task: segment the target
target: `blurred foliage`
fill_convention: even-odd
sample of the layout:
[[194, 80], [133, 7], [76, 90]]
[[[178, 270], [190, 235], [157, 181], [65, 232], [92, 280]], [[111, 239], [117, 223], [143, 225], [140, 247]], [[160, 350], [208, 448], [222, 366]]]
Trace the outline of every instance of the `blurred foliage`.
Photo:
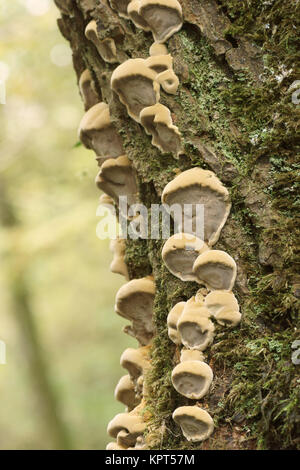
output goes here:
[[0, 184], [5, 184], [7, 204], [18, 223], [0, 227], [0, 337], [7, 345], [7, 365], [0, 365], [0, 449], [51, 449], [55, 445], [40, 409], [39, 391], [33, 382], [26, 352], [27, 344], [15, 313], [9, 272], [21, 266], [29, 289], [29, 301], [42, 349], [47, 361], [47, 368], [60, 402], [62, 419], [69, 431], [74, 449], [102, 449], [108, 441], [106, 434], [107, 422], [117, 413], [123, 411], [123, 406], [114, 400], [113, 391], [120, 376], [125, 374], [118, 362], [124, 348], [135, 345], [134, 341], [121, 332], [124, 322], [113, 312], [114, 296], [124, 279], [108, 271], [111, 258], [108, 240], [100, 241], [96, 236], [96, 213], [98, 194], [93, 182], [97, 169], [92, 153], [77, 145], [77, 129], [83, 110], [66, 44], [57, 29], [56, 20], [58, 13], [52, 2], [42, 1], [44, 8], [34, 10], [34, 0], [2, 0], [0, 7], [0, 77], [6, 78], [6, 105], [0, 105]]

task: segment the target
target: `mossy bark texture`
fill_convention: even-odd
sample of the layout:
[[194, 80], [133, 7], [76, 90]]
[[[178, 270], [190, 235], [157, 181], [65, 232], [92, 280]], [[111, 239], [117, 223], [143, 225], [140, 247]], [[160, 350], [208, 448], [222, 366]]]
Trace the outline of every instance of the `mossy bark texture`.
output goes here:
[[299, 374], [300, 366], [292, 362], [292, 342], [299, 338], [298, 316], [300, 291], [300, 281], [297, 277], [297, 192], [299, 173], [297, 129], [299, 125], [299, 106], [292, 98], [294, 90], [290, 87], [297, 79], [296, 65], [300, 50], [296, 32], [299, 28], [300, 2], [276, 0], [179, 0], [183, 8], [184, 22], [182, 29], [165, 43], [174, 59], [174, 69], [181, 84], [176, 95], [167, 95], [162, 90], [160, 102], [171, 110], [173, 122], [183, 135], [185, 155], [176, 160], [171, 154], [163, 154], [151, 144], [151, 139], [140, 125], [128, 117], [126, 109], [110, 88], [110, 77], [117, 64], [104, 63], [92, 43], [85, 38], [84, 31], [90, 19], [96, 19], [101, 36], [110, 38], [116, 25], [119, 33], [115, 40], [120, 63], [129, 58], [147, 58], [153, 39], [151, 34], [136, 28], [132, 22], [119, 17], [104, 0], [55, 0], [63, 16], [58, 21], [61, 32], [71, 45], [77, 78], [88, 67], [94, 80], [99, 99], [109, 104], [112, 118], [123, 140], [127, 155], [137, 171], [141, 202], [148, 206], [159, 202], [163, 188], [179, 172], [196, 166], [214, 171], [230, 192], [232, 203], [231, 213], [215, 248], [224, 250], [234, 258], [239, 269], [234, 291], [238, 299], [243, 317], [240, 325], [230, 331], [218, 326], [214, 342], [208, 353], [208, 361], [214, 372], [212, 392], [201, 401], [201, 406], [209, 411], [216, 425], [213, 435], [203, 443], [188, 443], [171, 417], [175, 407], [194, 403], [179, 395], [172, 386], [170, 377], [179, 353], [167, 336], [166, 316], [175, 303], [186, 300], [196, 293], [197, 285], [180, 281], [169, 273], [161, 259], [162, 240], [127, 240], [126, 260], [131, 278], [138, 278], [153, 272], [156, 284], [155, 317], [156, 333], [152, 349], [152, 367], [147, 379], [149, 393], [147, 397], [148, 441], [154, 449], [294, 449], [300, 446]]

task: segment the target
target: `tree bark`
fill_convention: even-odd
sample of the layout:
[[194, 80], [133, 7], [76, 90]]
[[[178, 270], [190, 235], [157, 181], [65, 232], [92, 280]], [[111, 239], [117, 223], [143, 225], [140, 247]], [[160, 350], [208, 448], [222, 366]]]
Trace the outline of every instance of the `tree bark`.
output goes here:
[[156, 285], [155, 316], [156, 335], [153, 341], [151, 368], [147, 378], [148, 390], [146, 407], [149, 411], [148, 442], [155, 449], [299, 449], [299, 384], [296, 365], [291, 360], [292, 342], [299, 338], [298, 316], [300, 289], [296, 260], [297, 248], [296, 214], [297, 166], [299, 107], [292, 102], [290, 85], [296, 80], [297, 39], [295, 30], [299, 16], [299, 3], [274, 0], [267, 2], [231, 0], [180, 0], [183, 10], [184, 23], [182, 29], [165, 43], [174, 60], [174, 70], [181, 82], [177, 95], [168, 95], [162, 91], [160, 102], [171, 110], [173, 122], [180, 130], [184, 143], [184, 155], [178, 159], [155, 148], [141, 126], [129, 118], [125, 108], [110, 88], [110, 77], [117, 64], [108, 64], [101, 59], [95, 47], [84, 35], [85, 26], [94, 18], [101, 28], [101, 35], [109, 37], [113, 26], [119, 25], [121, 33], [116, 44], [120, 62], [132, 58], [147, 58], [153, 40], [151, 34], [136, 28], [131, 21], [120, 18], [108, 3], [94, 0], [55, 1], [62, 14], [58, 22], [61, 33], [70, 42], [77, 79], [87, 67], [92, 74], [99, 100], [109, 104], [111, 116], [123, 140], [127, 155], [137, 172], [141, 202], [148, 206], [159, 202], [164, 186], [181, 170], [197, 167], [212, 170], [230, 191], [232, 206], [231, 213], [215, 248], [225, 251], [235, 259], [238, 269], [234, 292], [238, 299], [243, 317], [241, 326], [227, 331], [219, 327], [207, 357], [215, 375], [211, 393], [202, 400], [214, 419], [216, 427], [212, 436], [202, 443], [188, 443], [172, 420], [174, 408], [193, 402], [180, 396], [172, 387], [170, 375], [179, 353], [167, 336], [166, 316], [175, 303], [189, 299], [197, 289], [197, 284], [182, 282], [170, 274], [160, 259], [163, 240], [127, 240], [126, 259], [131, 280], [153, 272]]

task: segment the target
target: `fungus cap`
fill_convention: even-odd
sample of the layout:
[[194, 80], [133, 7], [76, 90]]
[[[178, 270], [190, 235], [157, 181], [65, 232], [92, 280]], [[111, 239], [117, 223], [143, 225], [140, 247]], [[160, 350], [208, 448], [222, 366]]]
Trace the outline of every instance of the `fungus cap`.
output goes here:
[[151, 69], [157, 73], [156, 79], [160, 84], [165, 91], [170, 94], [176, 94], [179, 84], [179, 80], [173, 70], [173, 57], [169, 54], [164, 55], [159, 55], [151, 56], [145, 60], [145, 64]]
[[[178, 321], [177, 327], [180, 335], [182, 344], [189, 349], [196, 349], [200, 351], [204, 351], [213, 341], [215, 328], [213, 323], [209, 319], [206, 313], [200, 309], [198, 313], [186, 311], [184, 309]], [[202, 308], [206, 311], [208, 309]]]
[[97, 23], [95, 20], [91, 20], [88, 24], [85, 29], [85, 34], [86, 38], [90, 40], [95, 46], [102, 59], [106, 62], [111, 63], [117, 63], [117, 54], [116, 47], [114, 39], [110, 38], [106, 38], [102, 40], [99, 38], [97, 28]]
[[85, 34], [86, 38], [93, 42], [93, 43], [98, 41], [97, 24], [98, 23], [94, 20], [91, 20], [87, 25], [85, 29]]
[[208, 290], [206, 288], [202, 287], [196, 292], [195, 296], [195, 300], [199, 305], [200, 303], [204, 305], [206, 297], [208, 293]]
[[145, 393], [144, 392], [144, 377], [145, 376], [141, 375], [137, 378], [136, 383], [136, 390], [137, 398], [139, 401], [142, 400], [143, 397]]
[[[165, 187], [162, 194], [162, 202], [169, 205], [178, 204], [182, 207], [182, 219], [189, 223], [189, 231], [195, 235], [202, 229], [204, 233], [204, 241], [210, 246], [216, 243], [229, 214], [231, 206], [228, 191], [222, 184], [213, 172], [196, 167], [185, 171], [179, 174], [171, 181]], [[192, 210], [189, 216], [184, 210], [184, 204], [188, 204], [192, 205]], [[197, 213], [197, 208], [203, 206], [204, 210], [203, 216]], [[179, 228], [187, 231], [186, 227]]]
[[117, 438], [117, 444], [127, 448], [135, 445], [137, 437], [143, 433], [146, 426], [141, 417], [134, 413], [134, 410], [129, 413], [121, 413], [116, 415], [109, 423], [107, 429], [108, 434], [112, 437]]
[[140, 114], [140, 120], [143, 127], [144, 127], [147, 134], [152, 135], [152, 145], [156, 146], [162, 152], [173, 153], [176, 157], [182, 152], [181, 143], [181, 135], [177, 127], [173, 125], [170, 111], [167, 107], [159, 103], [155, 104], [155, 105], [144, 108]]
[[126, 450], [126, 447], [121, 446], [116, 443], [117, 442], [111, 442], [107, 444], [106, 449], [107, 450]]
[[151, 57], [155, 56], [159, 56], [166, 55], [168, 54], [167, 46], [166, 48], [165, 44], [162, 44], [155, 42], [150, 46], [149, 50], [149, 54]]
[[126, 264], [124, 260], [125, 256], [125, 239], [119, 237], [111, 240], [110, 245], [110, 249], [113, 253], [113, 259], [111, 263], [110, 268], [111, 272], [122, 275], [128, 280], [129, 278], [128, 269]]
[[99, 199], [99, 203], [102, 204], [110, 205], [114, 207], [114, 203], [113, 199], [109, 196], [107, 194], [103, 193], [100, 197]]
[[135, 450], [147, 450], [147, 446], [145, 441], [144, 436], [139, 436], [136, 441], [136, 443], [134, 449]]
[[79, 138], [85, 147], [89, 149], [93, 149], [99, 158], [98, 159], [100, 163], [109, 158], [121, 156], [123, 153], [123, 147], [121, 138], [112, 123], [110, 117], [109, 107], [106, 103], [102, 102], [94, 105], [84, 115], [80, 123], [78, 134], [79, 134]]
[[194, 262], [200, 254], [205, 252], [208, 248], [206, 244], [201, 240], [193, 235], [182, 233], [177, 233], [169, 238], [165, 243], [162, 250], [162, 258], [166, 266], [171, 273], [183, 281], [195, 281], [196, 279], [193, 269]]
[[215, 317], [218, 323], [223, 326], [232, 327], [236, 326], [240, 323], [241, 319], [241, 314], [239, 311], [224, 307], [215, 315]]
[[221, 310], [225, 307], [234, 311], [239, 311], [239, 306], [236, 298], [231, 291], [221, 290], [211, 291], [205, 298], [204, 303], [207, 308], [208, 308], [212, 315], [216, 316], [220, 310]]
[[88, 135], [93, 131], [97, 131], [101, 129], [106, 127], [111, 124], [110, 120], [109, 107], [105, 102], [100, 102], [96, 104], [85, 113], [80, 123], [79, 128], [78, 134], [80, 139], [84, 145], [88, 148], [92, 148], [90, 140], [92, 138]]
[[237, 269], [236, 264], [233, 258], [225, 252], [220, 250], [211, 250], [203, 253], [195, 260], [193, 268], [194, 275], [196, 276], [197, 282], [204, 284], [209, 290], [226, 290], [231, 291], [235, 282]]
[[103, 163], [95, 181], [98, 188], [108, 194], [118, 206], [120, 197], [125, 196], [127, 197], [127, 205], [129, 206], [137, 203], [137, 190], [136, 173], [127, 156], [123, 155], [114, 159], [110, 158]]
[[132, 380], [137, 380], [144, 372], [149, 366], [149, 353], [148, 349], [144, 348], [140, 348], [136, 349], [132, 348], [128, 348], [121, 354], [120, 362], [121, 366], [127, 370]]
[[98, 98], [97, 94], [95, 90], [93, 80], [90, 72], [87, 68], [81, 73], [79, 81], [79, 87], [80, 91], [84, 104], [85, 110], [87, 110], [98, 103]]
[[111, 87], [118, 95], [120, 100], [126, 107], [129, 116], [139, 123], [140, 121], [140, 112], [146, 107], [156, 104], [160, 98], [160, 85], [156, 79], [157, 73], [146, 65], [145, 60], [137, 58], [139, 59], [129, 59], [117, 67], [114, 71], [111, 77]]
[[203, 441], [209, 437], [213, 432], [214, 428], [214, 424], [212, 419], [208, 412], [196, 406], [182, 406], [175, 410], [172, 416], [174, 421], [180, 426], [184, 436], [188, 441], [197, 442]]
[[110, 211], [113, 216], [117, 216], [116, 217], [118, 221], [118, 215], [117, 215], [113, 199], [108, 196], [108, 195], [104, 193], [100, 196], [99, 201], [99, 203], [100, 205], [105, 207], [106, 209]]
[[181, 344], [181, 341], [179, 333], [177, 329], [177, 323], [180, 316], [181, 315], [185, 305], [185, 302], [180, 302], [176, 304], [175, 304], [168, 314], [167, 321], [168, 331], [168, 335], [172, 342], [178, 345]]
[[149, 276], [144, 278], [136, 279], [130, 281], [121, 287], [117, 293], [115, 308], [116, 313], [132, 322], [132, 330], [134, 335], [140, 343], [140, 344], [145, 345], [149, 344], [154, 334], [154, 327], [152, 319], [153, 313], [153, 306], [155, 294], [155, 285], [152, 277]]
[[182, 348], [180, 358], [180, 362], [191, 361], [200, 361], [204, 362], [204, 355], [202, 351], [196, 350], [192, 350], [184, 348]]
[[176, 0], [141, 0], [139, 10], [139, 15], [144, 19], [151, 30], [155, 41], [159, 43], [163, 43], [175, 33], [181, 29], [183, 20], [182, 19], [182, 9], [180, 3]]
[[210, 318], [211, 316], [210, 312], [206, 307], [199, 297], [200, 296], [193, 296], [185, 303], [184, 312], [186, 314], [199, 316], [197, 317], [203, 317]]
[[141, 16], [139, 12], [140, 6], [140, 0], [133, 0], [128, 4], [127, 11], [128, 16], [137, 27], [142, 29], [145, 31], [151, 31], [151, 30], [146, 20]]
[[199, 399], [207, 394], [211, 385], [213, 378], [213, 373], [211, 368], [204, 362], [197, 360], [187, 360], [178, 364], [172, 371], [172, 383], [177, 392], [186, 397], [192, 399]]
[[137, 404], [137, 400], [135, 391], [135, 387], [133, 382], [128, 374], [121, 377], [115, 389], [114, 395], [115, 399], [127, 406], [129, 410], [133, 409]]

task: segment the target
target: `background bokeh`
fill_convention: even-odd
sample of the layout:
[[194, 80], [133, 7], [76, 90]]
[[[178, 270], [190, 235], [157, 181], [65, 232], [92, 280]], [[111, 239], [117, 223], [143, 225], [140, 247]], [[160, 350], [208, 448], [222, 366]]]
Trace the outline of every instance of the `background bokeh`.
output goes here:
[[99, 220], [96, 216], [99, 194], [93, 182], [97, 171], [93, 153], [77, 145], [77, 130], [83, 109], [72, 67], [69, 47], [58, 31], [56, 23], [58, 12], [52, 0], [0, 0], [0, 80], [6, 84], [6, 104], [0, 104], [0, 337], [7, 345], [7, 364], [0, 366], [0, 449], [51, 449], [56, 448], [103, 449], [108, 441], [106, 434], [107, 422], [117, 413], [123, 411], [123, 406], [114, 400], [113, 391], [120, 376], [126, 373], [119, 365], [119, 358], [124, 349], [135, 344], [133, 340], [121, 332], [125, 322], [114, 313], [114, 297], [124, 278], [108, 271], [111, 259], [108, 240], [99, 240], [96, 235], [96, 227]]

